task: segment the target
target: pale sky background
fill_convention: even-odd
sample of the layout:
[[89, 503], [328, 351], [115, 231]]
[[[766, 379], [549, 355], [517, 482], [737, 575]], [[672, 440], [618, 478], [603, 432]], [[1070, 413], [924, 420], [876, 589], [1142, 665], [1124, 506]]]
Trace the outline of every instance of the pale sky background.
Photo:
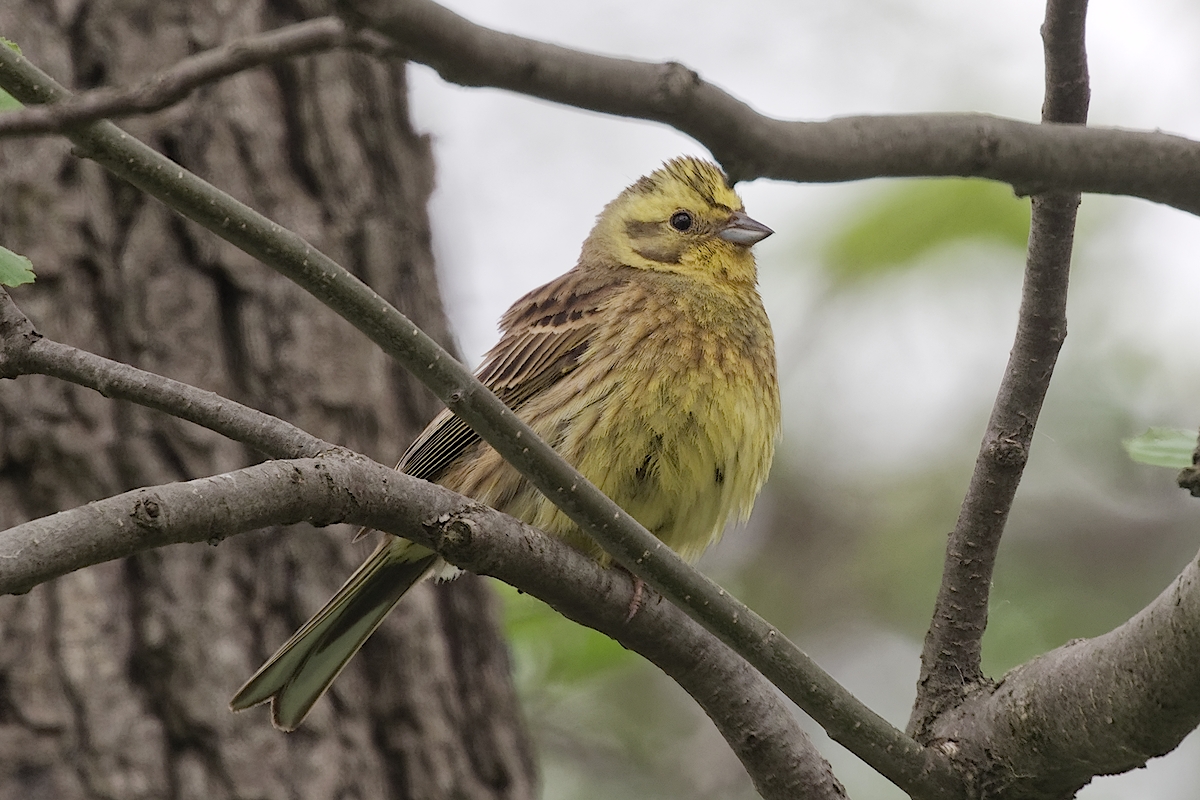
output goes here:
[[[569, 4], [547, 0], [448, 0], [445, 5], [479, 24], [590, 51], [655, 61], [675, 59], [770, 116], [814, 120], [859, 113], [977, 111], [1037, 121], [1042, 97], [1041, 4], [1028, 0], [984, 5], [934, 0], [850, 0], [841, 3], [752, 0], [738, 4], [640, 0]], [[1019, 282], [1018, 271], [997, 263], [994, 277], [979, 279], [993, 265], [974, 263], [967, 278], [956, 278], [956, 263], [882, 286], [857, 304], [821, 328], [837, 345], [815, 349], [799, 344], [823, 286], [809, 253], [821, 245], [826, 228], [879, 190], [881, 182], [839, 185], [801, 185], [759, 181], [738, 187], [751, 214], [778, 232], [758, 247], [762, 289], [777, 332], [786, 413], [783, 453], [822, 454], [831, 470], [863, 468], [843, 455], [870, 448], [873, 468], [885, 469], [942, 446], [990, 402], [1011, 342]], [[429, 68], [412, 67], [413, 117], [433, 138], [439, 183], [432, 205], [435, 245], [453, 322], [467, 363], [474, 364], [496, 338], [495, 321], [518, 296], [571, 267], [597, 212], [625, 186], [672, 156], [707, 152], [694, 141], [663, 126], [578, 111], [496, 90], [461, 88], [444, 83]], [[1153, 355], [1156, 369], [1130, 383], [1099, 375], [1144, 424], [1197, 427], [1200, 368], [1195, 322], [1200, 293], [1200, 219], [1139, 200], [1087, 197], [1082, 210], [1071, 304], [1088, 309], [1072, 319], [1063, 361], [1073, 352]], [[1089, 12], [1088, 48], [1092, 86], [1091, 124], [1169, 131], [1200, 139], [1200, 103], [1191, 102], [1200, 70], [1200, 8], [1187, 0], [1093, 3]], [[903, 726], [916, 680], [919, 643], [874, 635], [870, 653], [840, 641], [800, 643], [883, 715]], [[1098, 780], [1079, 795], [1087, 800], [1191, 800], [1200, 781], [1200, 737], [1194, 735], [1175, 753], [1131, 774]], [[822, 746], [855, 800], [904, 796], [827, 745]], [[907, 420], [901, 436], [893, 429], [896, 418]]]

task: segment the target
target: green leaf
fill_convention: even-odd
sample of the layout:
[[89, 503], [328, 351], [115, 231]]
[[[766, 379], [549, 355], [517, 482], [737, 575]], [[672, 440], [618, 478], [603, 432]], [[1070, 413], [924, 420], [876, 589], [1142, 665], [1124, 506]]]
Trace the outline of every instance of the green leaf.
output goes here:
[[856, 280], [911, 266], [929, 252], [945, 245], [968, 240], [990, 241], [1024, 250], [1028, 237], [1030, 206], [1028, 199], [1016, 198], [1008, 185], [975, 179], [941, 179], [909, 182], [891, 189], [880, 200], [851, 222], [828, 242], [824, 255], [826, 266], [834, 277], [845, 280]]
[[1166, 428], [1150, 428], [1147, 432], [1139, 436], [1123, 440], [1123, 444], [1130, 458], [1138, 463], [1175, 469], [1182, 469], [1192, 466], [1192, 457], [1197, 445], [1197, 434], [1195, 430], [1185, 430]]
[[31, 261], [27, 258], [0, 246], [0, 285], [13, 287], [34, 281], [35, 277]]

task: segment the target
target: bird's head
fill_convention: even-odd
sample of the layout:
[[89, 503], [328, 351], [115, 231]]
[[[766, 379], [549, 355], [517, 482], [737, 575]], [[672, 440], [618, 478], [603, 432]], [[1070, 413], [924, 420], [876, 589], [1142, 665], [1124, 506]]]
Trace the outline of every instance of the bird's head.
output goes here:
[[719, 167], [707, 161], [684, 156], [667, 162], [663, 167], [631, 185], [605, 208], [584, 245], [583, 262], [616, 263], [651, 270], [677, 273], [707, 282], [755, 284], [757, 270], [749, 247], [773, 233], [771, 229], [745, 215], [742, 202]]

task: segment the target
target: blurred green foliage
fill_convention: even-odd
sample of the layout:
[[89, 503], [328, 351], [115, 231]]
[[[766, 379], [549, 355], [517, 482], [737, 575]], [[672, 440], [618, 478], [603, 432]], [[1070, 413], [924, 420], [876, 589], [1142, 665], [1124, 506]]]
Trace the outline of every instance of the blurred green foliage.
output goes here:
[[928, 625], [940, 581], [948, 532], [953, 528], [964, 484], [957, 470], [943, 468], [916, 476], [913, 482], [905, 481], [882, 491], [873, 501], [867, 500], [879, 516], [865, 525], [859, 536], [856, 551], [847, 565], [854, 592], [871, 615], [920, 641]]
[[871, 279], [887, 272], [909, 268], [919, 263], [921, 258], [939, 247], [966, 240], [983, 240], [1023, 249], [1027, 240], [1030, 217], [1030, 204], [1027, 198], [1017, 198], [1006, 184], [974, 179], [939, 179], [906, 182], [887, 189], [874, 204], [849, 221], [829, 239], [823, 254], [823, 261], [831, 275], [843, 282]]
[[553, 691], [555, 686], [563, 688], [600, 677], [635, 661], [635, 655], [605, 635], [570, 621], [541, 601], [499, 582], [493, 582], [503, 601], [505, 629], [511, 646], [515, 669], [519, 681], [526, 686], [532, 685]]
[[1073, 560], [1067, 549], [1042, 542], [1020, 542], [1014, 547], [1003, 547], [997, 565], [989, 607], [988, 625], [983, 642], [983, 665], [985, 673], [996, 679], [1012, 668], [1073, 639], [1099, 636], [1121, 624], [1154, 596], [1154, 589], [1146, 596], [1139, 596], [1142, 580], [1129, 581], [1128, 569], [1121, 565]]

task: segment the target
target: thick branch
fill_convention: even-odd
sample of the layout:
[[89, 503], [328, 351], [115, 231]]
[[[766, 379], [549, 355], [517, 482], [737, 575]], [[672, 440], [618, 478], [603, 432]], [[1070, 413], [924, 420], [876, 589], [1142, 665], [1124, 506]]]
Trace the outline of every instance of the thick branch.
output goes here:
[[[404, 365], [622, 565], [667, 596], [744, 657], [845, 746], [906, 791], [931, 797], [956, 795], [957, 784], [938, 753], [926, 750], [871, 711], [765, 620], [688, 565], [573, 469], [452, 357], [366, 285], [302, 239], [240, 203], [105, 121], [68, 133], [80, 152], [293, 280], [346, 319]], [[70, 97], [68, 92], [14, 51], [0, 47], [0, 85], [24, 103], [56, 103]]]
[[846, 117], [823, 122], [782, 121], [761, 115], [679, 63], [653, 64], [590, 54], [483, 28], [428, 0], [342, 0], [341, 7], [351, 18], [392, 38], [408, 58], [433, 67], [445, 80], [462, 85], [496, 87], [596, 111], [666, 123], [704, 144], [737, 181], [760, 177], [806, 182], [846, 181], [873, 177], [950, 176], [983, 177], [1011, 184], [1019, 194], [1070, 191], [1136, 196], [1200, 214], [1200, 143], [1161, 133], [1027, 123], [980, 114], [932, 114]]
[[844, 791], [776, 691], [741, 658], [671, 604], [649, 601], [631, 622], [625, 623], [632, 584], [626, 572], [605, 569], [565, 543], [462, 496], [343, 451], [312, 459], [266, 463], [211, 478], [140, 489], [17, 526], [0, 535], [0, 592], [22, 592], [41, 582], [82, 567], [172, 543], [217, 541], [231, 534], [269, 525], [306, 521], [318, 525], [349, 522], [391, 532], [440, 549], [450, 561], [479, 574], [491, 574], [549, 602], [574, 619], [602, 631], [650, 659], [688, 691], [709, 714], [746, 767], [764, 799], [844, 799]]
[[[922, 655], [922, 668], [917, 697], [908, 730], [923, 742], [934, 717], [959, 703], [984, 682], [980, 661], [981, 641], [986, 627], [989, 595], [996, 553], [1028, 455], [1034, 431], [1066, 331], [1066, 299], [1078, 194], [1057, 193], [1034, 196], [1025, 279], [1015, 340], [956, 526], [949, 538], [942, 582]], [[1088, 96], [1084, 33], [1085, 0], [1050, 0], [1043, 32], [1046, 55], [1045, 122], [1082, 122], [1086, 119]]]
[[0, 115], [0, 137], [19, 135], [58, 133], [104, 118], [117, 118], [158, 111], [180, 101], [197, 88], [243, 71], [282, 59], [348, 46], [379, 51], [387, 48], [381, 36], [350, 32], [338, 18], [326, 17], [294, 24], [263, 34], [245, 38], [182, 60], [171, 68], [149, 78], [139, 86], [128, 89], [103, 88], [77, 94], [68, 101], [51, 106], [30, 107]]
[[1196, 558], [1158, 598], [1130, 620], [1109, 633], [1091, 640], [1076, 640], [1009, 672], [993, 691], [981, 695], [936, 721], [931, 737], [954, 745], [976, 791], [971, 796], [991, 797], [1056, 798], [1071, 797], [1095, 775], [1114, 774], [1143, 766], [1148, 759], [1171, 752], [1200, 722], [1200, 557]]
[[195, 387], [44, 338], [34, 330], [32, 323], [22, 314], [6, 291], [0, 289], [0, 379], [30, 374], [43, 374], [88, 387], [108, 397], [126, 400], [167, 413], [210, 429], [273, 458], [294, 458], [314, 456], [335, 447], [280, 419]]

